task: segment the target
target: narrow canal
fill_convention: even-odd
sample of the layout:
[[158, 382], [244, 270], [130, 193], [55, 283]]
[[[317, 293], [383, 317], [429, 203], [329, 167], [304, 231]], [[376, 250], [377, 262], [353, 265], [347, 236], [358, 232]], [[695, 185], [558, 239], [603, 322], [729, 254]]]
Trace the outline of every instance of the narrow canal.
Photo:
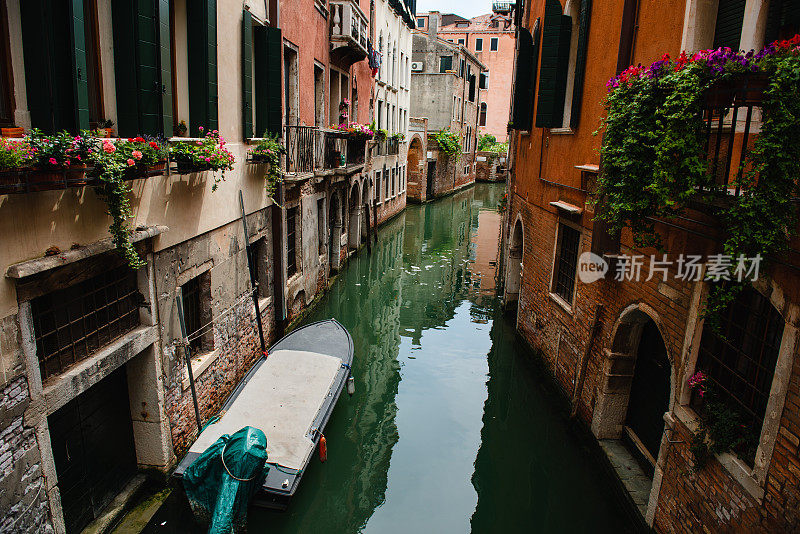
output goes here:
[[380, 230], [378, 244], [369, 256], [365, 249], [344, 268], [332, 289], [306, 321], [335, 317], [349, 329], [355, 342], [354, 374], [357, 386], [354, 397], [342, 396], [326, 430], [328, 462], [313, 461], [288, 512], [251, 511], [248, 531], [276, 533], [401, 533], [626, 532], [634, 529], [606, 473], [601, 469], [582, 430], [567, 422], [561, 400], [530, 354], [516, 339], [512, 322], [501, 314], [495, 296], [495, 265], [501, 220], [495, 208], [503, 193], [503, 186], [481, 184], [425, 206], [412, 206]]

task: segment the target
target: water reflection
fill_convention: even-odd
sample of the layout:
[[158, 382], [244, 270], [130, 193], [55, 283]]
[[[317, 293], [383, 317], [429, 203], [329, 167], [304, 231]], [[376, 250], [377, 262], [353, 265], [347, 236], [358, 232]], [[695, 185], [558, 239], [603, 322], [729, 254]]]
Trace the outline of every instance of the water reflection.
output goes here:
[[334, 316], [350, 330], [355, 344], [356, 395], [341, 399], [326, 430], [329, 462], [322, 465], [314, 459], [288, 512], [251, 511], [250, 532], [310, 533], [320, 531], [340, 533], [481, 532], [623, 531], [631, 528], [605, 477], [582, 443], [582, 434], [566, 423], [545, 377], [530, 366], [534, 358], [517, 342], [511, 322], [500, 315], [494, 293], [500, 218], [496, 208], [504, 187], [482, 184], [433, 203], [411, 207], [380, 230], [379, 243], [370, 256], [364, 250], [349, 264], [308, 321]]

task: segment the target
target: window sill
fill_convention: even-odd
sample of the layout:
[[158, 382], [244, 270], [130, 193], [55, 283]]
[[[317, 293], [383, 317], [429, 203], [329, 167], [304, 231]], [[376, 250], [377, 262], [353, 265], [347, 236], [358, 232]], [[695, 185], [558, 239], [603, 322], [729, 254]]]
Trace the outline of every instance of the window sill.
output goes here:
[[[755, 499], [760, 503], [763, 499], [764, 495], [764, 490], [755, 478], [754, 471], [735, 455], [730, 453], [715, 454], [715, 458], [719, 463], [728, 473], [735, 480]], [[699, 427], [699, 417], [690, 406], [676, 404], [672, 411], [680, 422], [686, 426], [689, 431], [693, 433], [697, 431]]]
[[567, 127], [565, 128], [558, 128], [550, 129], [550, 131], [549, 131], [551, 135], [572, 135], [575, 133], [571, 128]]
[[566, 312], [570, 315], [574, 314], [572, 306], [568, 303], [561, 297], [553, 292], [549, 292], [548, 294], [551, 300], [555, 302], [559, 306]]
[[[205, 372], [212, 363], [218, 359], [219, 353], [219, 349], [214, 349], [214, 350], [193, 356], [191, 360], [192, 370], [192, 374], [195, 381]], [[190, 387], [190, 383], [188, 375], [188, 370], [184, 367], [183, 371], [182, 388], [184, 391]]]

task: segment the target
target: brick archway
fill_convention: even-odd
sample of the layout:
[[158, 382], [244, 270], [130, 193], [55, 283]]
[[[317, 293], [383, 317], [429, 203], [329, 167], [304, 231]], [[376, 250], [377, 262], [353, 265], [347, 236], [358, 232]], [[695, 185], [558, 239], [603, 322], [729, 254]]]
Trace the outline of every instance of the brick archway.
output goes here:
[[407, 153], [407, 187], [412, 189], [415, 197], [425, 200], [425, 183], [426, 179], [425, 172], [425, 157], [423, 144], [419, 135], [414, 135], [411, 140]]

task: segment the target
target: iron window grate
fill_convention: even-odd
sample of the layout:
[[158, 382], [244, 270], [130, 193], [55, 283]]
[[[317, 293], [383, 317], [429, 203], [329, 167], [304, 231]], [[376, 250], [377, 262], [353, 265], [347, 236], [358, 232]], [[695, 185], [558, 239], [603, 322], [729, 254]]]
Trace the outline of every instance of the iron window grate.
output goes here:
[[554, 288], [554, 293], [558, 295], [567, 302], [571, 304], [572, 302], [575, 280], [577, 260], [581, 234], [579, 231], [562, 223], [559, 225], [560, 236], [558, 256]]
[[140, 325], [138, 302], [142, 299], [137, 286], [136, 272], [125, 266], [121, 266], [64, 289], [33, 299], [31, 303], [38, 359], [43, 380], [64, 371], [70, 366], [86, 358], [103, 346]]
[[[697, 369], [704, 371], [715, 389], [731, 402], [745, 418], [744, 423], [760, 429], [763, 424], [784, 328], [784, 321], [780, 314], [766, 298], [752, 288], [744, 289], [719, 318], [719, 330], [704, 326], [698, 357]], [[695, 394], [691, 403], [697, 408], [703, 401]]]

